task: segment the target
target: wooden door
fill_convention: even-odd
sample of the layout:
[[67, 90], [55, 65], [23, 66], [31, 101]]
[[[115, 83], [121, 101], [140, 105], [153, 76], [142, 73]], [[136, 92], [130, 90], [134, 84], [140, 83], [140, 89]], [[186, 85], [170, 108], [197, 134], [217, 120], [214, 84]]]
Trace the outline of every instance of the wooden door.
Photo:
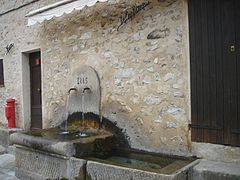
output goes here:
[[240, 90], [239, 41], [240, 29], [239, 24], [240, 12], [239, 14], [240, 0], [189, 0], [189, 17], [190, 39], [190, 54], [191, 76], [191, 112], [192, 120], [191, 125], [192, 131], [192, 141], [205, 142], [240, 146]]
[[232, 113], [233, 113], [230, 126], [230, 144], [240, 146], [240, 2], [239, 0], [235, 0], [234, 6], [233, 9], [235, 9], [234, 14], [235, 20], [234, 18], [235, 24], [234, 22], [235, 30], [235, 41], [231, 44], [233, 44], [235, 48], [235, 52], [233, 53], [234, 59], [231, 63], [232, 67], [233, 67], [231, 70], [233, 79], [232, 80], [233, 85], [232, 89], [233, 95], [231, 104], [233, 109]]
[[42, 106], [41, 87], [41, 67], [40, 52], [29, 53], [30, 67], [30, 77], [31, 95], [31, 129], [41, 129], [42, 127]]

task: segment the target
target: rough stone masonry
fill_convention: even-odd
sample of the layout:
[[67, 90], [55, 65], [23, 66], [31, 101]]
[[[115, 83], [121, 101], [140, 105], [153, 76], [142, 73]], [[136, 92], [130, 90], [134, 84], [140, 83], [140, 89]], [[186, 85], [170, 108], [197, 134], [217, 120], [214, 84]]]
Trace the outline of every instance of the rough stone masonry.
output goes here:
[[[26, 27], [27, 21], [25, 15], [30, 11], [54, 2], [54, 0], [37, 2], [1, 16], [0, 37], [0, 59], [4, 59], [5, 87], [0, 88], [0, 122], [6, 125], [6, 120], [4, 116], [4, 102], [9, 95], [17, 98], [17, 125], [22, 128], [29, 129], [29, 123], [23, 118], [24, 107], [22, 102], [23, 98], [23, 71], [21, 58], [23, 51], [41, 47], [42, 58], [42, 89], [43, 123], [44, 128], [58, 125], [65, 119], [66, 93], [69, 87], [68, 83], [71, 78], [71, 74], [74, 69], [86, 65], [92, 66], [97, 72], [100, 78], [102, 93], [101, 97], [103, 116], [116, 123], [118, 127], [123, 129], [132, 147], [149, 151], [164, 152], [183, 155], [189, 152], [190, 144], [188, 127], [190, 102], [189, 99], [189, 74], [188, 41], [187, 4], [184, 0], [150, 0], [150, 4], [142, 10], [130, 21], [117, 29], [120, 22], [119, 17], [129, 8], [144, 1], [112, 0], [107, 3], [97, 3], [94, 7], [86, 8], [81, 11], [76, 11], [30, 27]], [[5, 46], [10, 42], [14, 42], [14, 47], [9, 55], [5, 55]], [[6, 6], [2, 0], [1, 5]]]

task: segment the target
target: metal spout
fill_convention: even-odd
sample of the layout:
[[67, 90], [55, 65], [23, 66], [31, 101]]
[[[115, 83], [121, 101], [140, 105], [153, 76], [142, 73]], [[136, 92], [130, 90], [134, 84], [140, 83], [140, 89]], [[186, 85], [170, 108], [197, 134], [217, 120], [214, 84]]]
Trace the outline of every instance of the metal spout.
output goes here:
[[68, 94], [70, 94], [71, 91], [77, 91], [77, 88], [73, 87], [69, 89], [67, 93]]
[[90, 94], [91, 90], [89, 87], [85, 87], [82, 92], [83, 93], [85, 93], [85, 91], [89, 92]]

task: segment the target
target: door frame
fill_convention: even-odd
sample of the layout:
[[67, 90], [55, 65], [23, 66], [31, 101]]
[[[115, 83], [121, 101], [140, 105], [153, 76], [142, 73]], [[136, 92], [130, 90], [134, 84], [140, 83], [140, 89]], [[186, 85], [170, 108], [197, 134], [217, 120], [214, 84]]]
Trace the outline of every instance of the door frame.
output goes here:
[[[31, 98], [30, 79], [30, 73], [29, 54], [31, 53], [40, 51], [40, 55], [42, 60], [42, 52], [40, 47], [35, 47], [37, 48], [30, 48], [26, 50], [21, 51], [21, 66], [22, 78], [22, 82], [21, 87], [22, 85], [22, 119], [23, 117], [22, 128], [25, 130], [30, 130], [31, 126]], [[41, 67], [41, 80], [42, 78], [42, 65]], [[42, 114], [43, 112], [43, 107], [42, 109]], [[41, 83], [42, 85], [42, 82]]]

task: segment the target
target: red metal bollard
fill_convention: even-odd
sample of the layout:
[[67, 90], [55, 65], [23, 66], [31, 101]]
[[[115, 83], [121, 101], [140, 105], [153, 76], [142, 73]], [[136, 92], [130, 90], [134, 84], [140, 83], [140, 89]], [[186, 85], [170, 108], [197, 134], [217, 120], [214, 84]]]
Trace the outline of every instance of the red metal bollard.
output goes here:
[[10, 99], [9, 97], [6, 101], [5, 111], [5, 115], [8, 121], [8, 128], [16, 128], [16, 124], [15, 113], [15, 104], [16, 100], [10, 97]]

